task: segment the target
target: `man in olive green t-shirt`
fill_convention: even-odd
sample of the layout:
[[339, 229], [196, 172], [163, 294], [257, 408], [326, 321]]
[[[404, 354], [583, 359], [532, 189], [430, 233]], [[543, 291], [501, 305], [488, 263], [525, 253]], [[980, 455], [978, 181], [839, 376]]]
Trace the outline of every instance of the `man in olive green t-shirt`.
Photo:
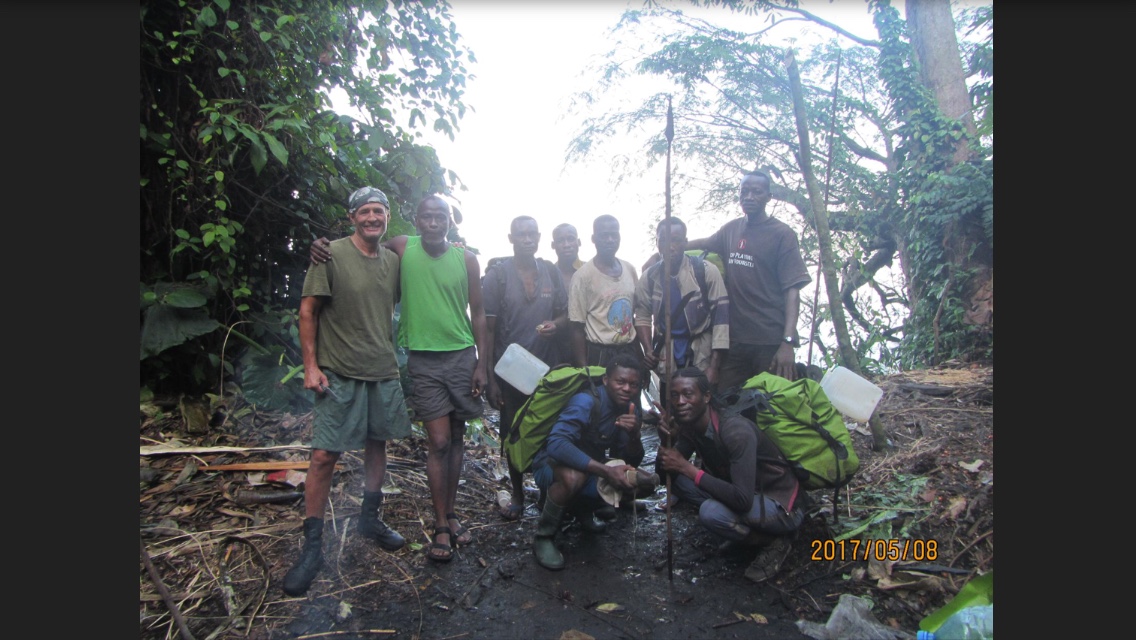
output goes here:
[[364, 449], [364, 495], [357, 531], [389, 551], [401, 548], [406, 541], [380, 519], [387, 459], [386, 441], [410, 435], [410, 421], [401, 387], [393, 342], [393, 314], [399, 276], [399, 256], [380, 242], [387, 229], [390, 214], [387, 196], [380, 190], [365, 186], [351, 195], [348, 205], [349, 217], [354, 226], [354, 234], [330, 244], [335, 261], [312, 265], [305, 276], [300, 309], [300, 338], [304, 369], [304, 387], [316, 392], [311, 457], [305, 484], [305, 544], [297, 564], [286, 574], [282, 589], [290, 596], [305, 594], [321, 567], [323, 519], [335, 465], [343, 451]]

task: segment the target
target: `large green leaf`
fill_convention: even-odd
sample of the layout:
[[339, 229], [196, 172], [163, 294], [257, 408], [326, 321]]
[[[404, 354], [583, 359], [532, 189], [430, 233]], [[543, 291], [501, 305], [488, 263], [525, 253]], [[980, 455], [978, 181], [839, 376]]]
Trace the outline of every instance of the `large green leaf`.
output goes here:
[[215, 12], [210, 7], [206, 6], [201, 9], [198, 19], [199, 19], [200, 23], [206, 27], [212, 27], [216, 25], [217, 19]]
[[252, 142], [250, 151], [251, 153], [250, 157], [253, 168], [256, 174], [259, 175], [267, 163], [267, 154], [264, 145], [256, 138], [249, 138]]
[[305, 397], [302, 376], [292, 376], [292, 368], [285, 364], [279, 364], [279, 355], [257, 355], [249, 358], [249, 364], [243, 369], [241, 387], [245, 399], [263, 409], [276, 410], [285, 409], [298, 402], [310, 401], [311, 397]]
[[207, 302], [207, 297], [195, 289], [180, 289], [169, 292], [162, 299], [163, 303], [173, 307], [182, 308], [196, 308], [204, 306]]
[[288, 153], [283, 144], [274, 136], [266, 132], [261, 132], [261, 134], [267, 143], [269, 149], [276, 158], [282, 165], [287, 166], [288, 157]]
[[238, 131], [248, 139], [251, 143], [250, 154], [250, 159], [254, 170], [257, 175], [260, 174], [267, 162], [267, 152], [258, 132], [247, 126], [242, 125], [238, 127]]
[[163, 304], [156, 304], [146, 310], [142, 324], [140, 343], [140, 360], [156, 355], [169, 348], [183, 343], [193, 338], [210, 332], [220, 327], [220, 323], [209, 317], [205, 309], [182, 309]]

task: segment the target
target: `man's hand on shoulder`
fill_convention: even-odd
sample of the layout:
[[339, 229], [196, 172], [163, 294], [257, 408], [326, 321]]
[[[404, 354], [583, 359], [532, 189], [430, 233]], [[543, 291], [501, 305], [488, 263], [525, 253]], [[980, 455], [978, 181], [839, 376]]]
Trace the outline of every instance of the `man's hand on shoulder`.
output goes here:
[[313, 264], [322, 264], [331, 260], [330, 245], [330, 241], [325, 237], [322, 236], [313, 242], [310, 248], [310, 259]]

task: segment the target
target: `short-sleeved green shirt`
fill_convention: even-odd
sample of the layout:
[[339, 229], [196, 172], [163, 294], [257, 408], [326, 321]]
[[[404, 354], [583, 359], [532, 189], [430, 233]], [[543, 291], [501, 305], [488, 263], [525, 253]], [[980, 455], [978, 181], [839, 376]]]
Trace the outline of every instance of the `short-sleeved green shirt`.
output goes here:
[[340, 375], [361, 380], [378, 381], [399, 378], [399, 372], [394, 350], [393, 319], [396, 292], [399, 280], [399, 257], [394, 251], [381, 246], [377, 257], [368, 257], [358, 250], [349, 237], [330, 242], [331, 260], [327, 263], [311, 265], [306, 275], [302, 292], [303, 297], [318, 296], [323, 298], [318, 324], [316, 343], [317, 362], [321, 369], [326, 368]]

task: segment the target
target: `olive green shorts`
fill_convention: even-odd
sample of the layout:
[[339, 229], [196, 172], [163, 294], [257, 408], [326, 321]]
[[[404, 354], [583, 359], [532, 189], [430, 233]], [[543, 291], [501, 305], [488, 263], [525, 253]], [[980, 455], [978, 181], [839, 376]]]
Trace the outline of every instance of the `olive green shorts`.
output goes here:
[[380, 381], [366, 381], [340, 376], [324, 368], [331, 391], [318, 394], [314, 406], [312, 448], [335, 452], [364, 449], [366, 440], [385, 441], [407, 437], [411, 432], [411, 423], [399, 379]]

